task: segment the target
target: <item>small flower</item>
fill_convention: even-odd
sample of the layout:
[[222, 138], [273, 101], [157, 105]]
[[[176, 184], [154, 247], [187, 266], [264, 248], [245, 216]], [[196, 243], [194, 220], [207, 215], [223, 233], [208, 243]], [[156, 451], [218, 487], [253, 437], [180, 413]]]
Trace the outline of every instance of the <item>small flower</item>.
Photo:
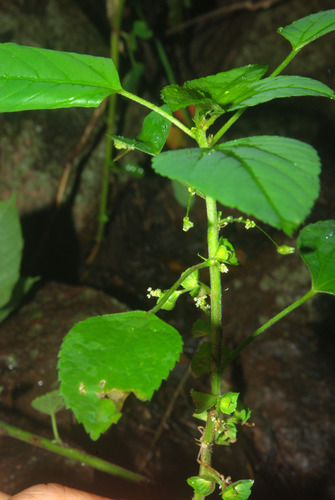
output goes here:
[[194, 226], [193, 222], [190, 221], [188, 216], [185, 216], [183, 219], [183, 231], [186, 232]]
[[256, 226], [255, 222], [249, 219], [246, 219], [245, 224], [245, 229], [247, 229], [247, 230], [251, 228], [254, 228]]
[[224, 263], [221, 263], [219, 267], [220, 272], [223, 273], [228, 273], [229, 269]]
[[295, 249], [296, 248], [285, 245], [282, 245], [277, 247], [277, 252], [283, 255], [287, 255], [291, 254], [295, 252]]
[[152, 287], [148, 287], [147, 292], [148, 290], [147, 298], [156, 297], [160, 298], [162, 295], [162, 291], [159, 289], [153, 290]]
[[197, 308], [200, 308], [205, 311], [209, 309], [210, 307], [206, 302], [207, 295], [203, 295], [201, 296], [195, 297], [194, 300], [195, 304]]

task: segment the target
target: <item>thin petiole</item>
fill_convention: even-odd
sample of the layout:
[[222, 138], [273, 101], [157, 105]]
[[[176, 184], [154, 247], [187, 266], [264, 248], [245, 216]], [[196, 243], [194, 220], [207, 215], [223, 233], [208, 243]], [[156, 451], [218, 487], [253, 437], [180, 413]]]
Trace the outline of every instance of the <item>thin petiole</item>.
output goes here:
[[119, 94], [152, 110], [159, 114], [168, 120], [185, 133], [192, 138], [195, 139], [195, 135], [192, 129], [190, 129], [181, 122], [178, 119], [166, 112], [164, 110], [150, 102], [123, 89], [117, 93]]

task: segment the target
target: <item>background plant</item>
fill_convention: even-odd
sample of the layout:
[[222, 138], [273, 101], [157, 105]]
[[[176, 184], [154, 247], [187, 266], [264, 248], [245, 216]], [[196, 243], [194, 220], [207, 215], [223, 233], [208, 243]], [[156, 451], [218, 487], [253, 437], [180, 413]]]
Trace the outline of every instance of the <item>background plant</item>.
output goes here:
[[[222, 394], [221, 381], [224, 368], [248, 343], [283, 316], [318, 292], [334, 293], [334, 221], [326, 221], [304, 228], [298, 239], [298, 248], [312, 275], [312, 289], [300, 300], [267, 322], [232, 353], [224, 349], [221, 327], [221, 274], [237, 263], [234, 250], [228, 241], [219, 235], [219, 231], [234, 220], [217, 212], [216, 202], [241, 210], [290, 235], [306, 218], [318, 194], [319, 159], [313, 148], [299, 141], [280, 137], [260, 136], [217, 144], [223, 135], [247, 108], [280, 97], [311, 95], [334, 98], [334, 91], [317, 81], [300, 77], [277, 76], [299, 51], [308, 43], [334, 29], [335, 11], [330, 11], [305, 18], [278, 31], [292, 44], [292, 50], [283, 63], [268, 77], [263, 78], [268, 68], [260, 65], [250, 65], [213, 76], [167, 87], [161, 93], [167, 107], [158, 107], [123, 89], [112, 62], [104, 59], [28, 48], [7, 44], [1, 48], [5, 83], [1, 107], [3, 111], [65, 107], [76, 105], [96, 106], [108, 95], [115, 93], [140, 103], [153, 111], [146, 119], [136, 140], [113, 135], [116, 147], [122, 149], [138, 149], [154, 156], [153, 168], [158, 173], [186, 184], [194, 194], [205, 199], [208, 222], [208, 256], [182, 274], [181, 278], [167, 292], [149, 290], [159, 301], [149, 313], [138, 311], [90, 319], [75, 326], [68, 334], [61, 349], [59, 367], [62, 392], [66, 402], [94, 439], [120, 418], [123, 401], [133, 391], [140, 399], [149, 399], [178, 359], [182, 346], [181, 335], [154, 314], [161, 308], [172, 308], [180, 293], [190, 293], [204, 313], [210, 315], [210, 342], [201, 346], [199, 352], [211, 371], [211, 393], [207, 395], [193, 393], [197, 416], [202, 417], [205, 411], [206, 425], [200, 438], [200, 475], [188, 480], [195, 490], [194, 498], [198, 499], [211, 493], [216, 482], [222, 489], [222, 498], [248, 498], [253, 481], [243, 480], [233, 483], [211, 468], [211, 450], [213, 443], [226, 444], [235, 440], [237, 423], [245, 423], [250, 412], [240, 404], [236, 393]], [[198, 148], [160, 153], [166, 140], [170, 121], [197, 142]], [[191, 104], [196, 106], [193, 128], [189, 128], [170, 115], [172, 111]], [[210, 287], [199, 282], [198, 270], [209, 267]], [[225, 114], [233, 113], [223, 125], [208, 134], [210, 127]], [[38, 78], [21, 62], [26, 58], [38, 69]], [[248, 219], [239, 219], [249, 229], [255, 224]], [[291, 248], [279, 247], [280, 253], [291, 253]], [[187, 213], [184, 229], [189, 229], [189, 217]], [[74, 86], [79, 86], [78, 93], [73, 97]], [[87, 372], [86, 366], [94, 366], [95, 370]], [[134, 356], [140, 365], [133, 367]], [[113, 360], [117, 345], [118, 359]], [[210, 293], [210, 314], [207, 298]]]

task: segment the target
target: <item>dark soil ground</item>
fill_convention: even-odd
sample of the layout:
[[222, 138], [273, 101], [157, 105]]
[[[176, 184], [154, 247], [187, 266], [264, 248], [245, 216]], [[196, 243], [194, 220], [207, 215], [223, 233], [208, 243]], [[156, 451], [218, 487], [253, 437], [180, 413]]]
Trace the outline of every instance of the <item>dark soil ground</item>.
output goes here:
[[[176, 200], [170, 181], [154, 176], [146, 162], [144, 179], [115, 174], [111, 178], [109, 205], [110, 216], [101, 250], [90, 267], [84, 262], [93, 245], [100, 179], [96, 166], [103, 162], [103, 123], [98, 125], [87, 151], [79, 158], [77, 172], [70, 180], [68, 203], [55, 213], [53, 206], [55, 191], [67, 155], [79, 139], [90, 114], [75, 111], [66, 118], [64, 113], [14, 115], [1, 118], [1, 199], [16, 189], [26, 242], [23, 270], [43, 277], [21, 307], [0, 326], [0, 420], [52, 439], [50, 419], [31, 408], [33, 398], [57, 387], [56, 357], [63, 337], [75, 323], [87, 317], [136, 308], [149, 309], [153, 303], [145, 297], [148, 286], [165, 289], [173, 283], [184, 269], [198, 261], [197, 254], [205, 255], [206, 223], [203, 202], [198, 198], [190, 214], [195, 227], [186, 234], [181, 230], [185, 210]], [[226, 389], [240, 392], [244, 402], [251, 407], [253, 427], [241, 428], [236, 445], [216, 448], [213, 460], [216, 469], [234, 479], [255, 478], [252, 499], [335, 500], [335, 461], [334, 298], [320, 295], [291, 314], [245, 350], [226, 374]], [[0, 489], [12, 494], [37, 482], [58, 482], [103, 495], [132, 500], [184, 500], [192, 496], [185, 479], [197, 473], [198, 424], [192, 416], [191, 388], [208, 391], [208, 379], [189, 376], [168, 419], [151, 459], [146, 463], [152, 438], [199, 342], [191, 336], [191, 324], [200, 315], [190, 298], [181, 298], [173, 312], [160, 315], [182, 333], [185, 345], [183, 358], [151, 402], [141, 402], [132, 397], [127, 400], [121, 421], [96, 442], [92, 442], [68, 411], [59, 412], [59, 430], [64, 441], [97, 456], [146, 475], [151, 482], [138, 486], [5, 436], [0, 438]], [[276, 28], [309, 13], [331, 7], [331, 2], [311, 2], [307, 11], [304, 1], [283, 2], [255, 11], [242, 9], [219, 18], [203, 21], [177, 34], [164, 35], [168, 53], [181, 81], [251, 62], [279, 62], [282, 48], [271, 37]], [[240, 264], [223, 277], [225, 341], [230, 348], [236, 346], [262, 323], [309, 290], [309, 274], [298, 255], [280, 256], [260, 232], [229, 225], [225, 234], [236, 248]], [[75, 36], [83, 40], [82, 51], [108, 56], [107, 39], [108, 31], [101, 2], [59, 2], [48, 0], [41, 10], [39, 2], [14, 1], [0, 9], [4, 20], [0, 41], [16, 41], [72, 51]], [[263, 107], [236, 129], [238, 135], [272, 133], [291, 136], [312, 143], [320, 153], [323, 165], [320, 195], [308, 222], [335, 217], [334, 107], [330, 103], [294, 100]], [[291, 69], [334, 86], [333, 39], [308, 52], [304, 63]], [[140, 52], [149, 68], [143, 83], [143, 93], [163, 79], [152, 51], [144, 43]], [[142, 2], [145, 13], [158, 35], [162, 16], [159, 2]], [[135, 135], [131, 125], [137, 121], [136, 111], [130, 110], [123, 124], [130, 136]], [[270, 228], [265, 228], [278, 243], [295, 243]], [[195, 5], [188, 15], [204, 16], [205, 10]], [[125, 8], [125, 25], [132, 24], [132, 8]], [[69, 31], [75, 15], [79, 35]], [[252, 43], [254, 54], [247, 52], [248, 43]], [[217, 9], [226, 3], [215, 2]]]

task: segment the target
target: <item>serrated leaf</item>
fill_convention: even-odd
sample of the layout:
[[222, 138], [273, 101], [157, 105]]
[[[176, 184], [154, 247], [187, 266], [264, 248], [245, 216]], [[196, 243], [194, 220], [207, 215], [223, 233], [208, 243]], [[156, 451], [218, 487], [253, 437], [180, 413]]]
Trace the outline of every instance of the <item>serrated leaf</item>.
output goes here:
[[234, 96], [239, 95], [248, 88], [249, 83], [259, 80], [264, 75], [267, 70], [267, 66], [263, 65], [248, 65], [217, 74], [198, 79], [185, 82], [183, 86], [174, 84], [163, 88], [161, 93], [163, 101], [168, 104], [173, 111], [192, 105], [206, 104], [210, 108], [216, 109], [222, 113], [224, 112], [224, 107], [231, 103]]
[[15, 286], [19, 280], [21, 260], [23, 245], [23, 241], [20, 223], [16, 205], [16, 197], [12, 196], [8, 201], [0, 201], [0, 308], [5, 306], [10, 300]]
[[65, 108], [80, 106], [81, 107], [97, 107], [107, 96], [122, 90], [116, 69], [111, 59], [86, 55], [22, 46], [11, 43], [0, 44], [0, 112], [20, 111], [25, 110]]
[[73, 410], [78, 421], [84, 424], [86, 431], [90, 433], [92, 439], [97, 439], [109, 426], [120, 418], [122, 405], [129, 393], [133, 392], [140, 399], [149, 400], [173, 367], [178, 359], [182, 349], [182, 340], [178, 332], [172, 327], [154, 315], [141, 311], [133, 311], [90, 318], [75, 325], [65, 338], [61, 347], [58, 367], [61, 384], [60, 391], [65, 397], [66, 405]]
[[244, 90], [239, 93], [231, 102], [227, 108], [227, 111], [231, 111], [246, 107], [256, 106], [256, 105], [267, 102], [273, 99], [304, 96], [311, 96], [326, 97], [334, 99], [335, 97], [334, 91], [326, 85], [316, 80], [310, 78], [297, 76], [278, 76], [266, 78], [251, 84]]
[[335, 220], [318, 221], [317, 223], [308, 225], [301, 230], [297, 242], [299, 253], [309, 269], [312, 277], [312, 290], [316, 292], [323, 292], [335, 295]]
[[[131, 139], [116, 135], [108, 135], [114, 140], [114, 144], [117, 149], [125, 149], [132, 150], [136, 149], [154, 156], [160, 152], [164, 146], [168, 136], [171, 124], [171, 122], [152, 110], [146, 117], [143, 122], [141, 132], [135, 139]], [[171, 113], [170, 107], [165, 105], [161, 108], [168, 113]]]
[[299, 96], [313, 96], [326, 97], [334, 99], [335, 95], [333, 90], [326, 85], [316, 80], [310, 78], [297, 76], [279, 76], [260, 79], [267, 67], [254, 65], [235, 69], [222, 73], [187, 82], [183, 86], [173, 85], [164, 88], [162, 92], [162, 99], [169, 104], [173, 110], [190, 105], [207, 105], [208, 111], [213, 110], [220, 114], [246, 107], [254, 106], [279, 98]]
[[176, 179], [229, 207], [236, 208], [284, 231], [289, 235], [302, 223], [309, 213], [319, 192], [319, 183], [320, 161], [316, 151], [310, 146], [294, 139], [272, 136], [258, 136], [227, 142], [212, 149], [202, 149], [198, 148], [164, 152], [153, 159], [153, 167], [156, 172], [171, 179]]
[[195, 493], [199, 495], [206, 496], [210, 495], [215, 489], [215, 485], [209, 476], [205, 476], [201, 475], [203, 476], [193, 476], [187, 479], [187, 483], [193, 488]]
[[293, 23], [283, 28], [279, 28], [277, 32], [287, 39], [291, 44], [294, 50], [297, 51], [309, 43], [330, 32], [335, 30], [335, 9], [309, 15], [303, 18], [293, 22]]
[[217, 401], [217, 397], [211, 394], [207, 394], [193, 390], [191, 392], [191, 396], [194, 403], [196, 407], [196, 413], [201, 413], [208, 410], [213, 407], [216, 403]]
[[48, 415], [53, 415], [65, 407], [64, 395], [60, 394], [59, 390], [55, 390], [34, 399], [31, 404], [33, 408], [39, 411]]
[[254, 481], [252, 480], [241, 480], [235, 482], [227, 487], [222, 493], [222, 499], [225, 500], [233, 499], [234, 500], [246, 500], [249, 498]]

